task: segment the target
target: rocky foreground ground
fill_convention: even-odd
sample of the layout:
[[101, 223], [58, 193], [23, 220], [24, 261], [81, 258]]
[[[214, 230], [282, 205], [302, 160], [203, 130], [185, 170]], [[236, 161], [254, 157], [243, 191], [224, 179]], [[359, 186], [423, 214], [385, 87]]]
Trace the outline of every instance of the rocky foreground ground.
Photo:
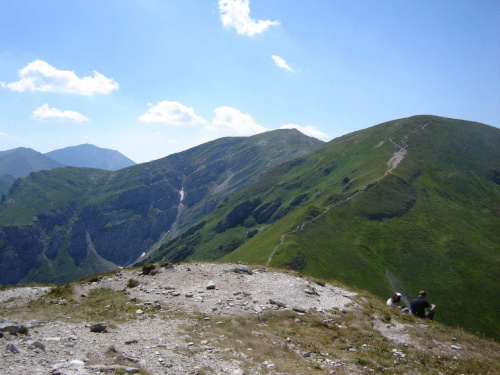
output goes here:
[[[234, 374], [369, 373], [376, 372], [399, 373], [433, 373], [477, 369], [484, 373], [493, 373], [500, 368], [497, 343], [473, 338], [459, 331], [449, 332], [416, 321], [411, 317], [385, 310], [376, 311], [367, 298], [342, 288], [290, 274], [252, 269], [243, 265], [191, 263], [163, 269], [153, 275], [143, 275], [142, 269], [126, 270], [72, 284], [71, 288], [32, 287], [9, 289], [0, 292], [0, 374], [93, 374], [116, 373], [171, 374]], [[437, 331], [432, 337], [426, 331]]]

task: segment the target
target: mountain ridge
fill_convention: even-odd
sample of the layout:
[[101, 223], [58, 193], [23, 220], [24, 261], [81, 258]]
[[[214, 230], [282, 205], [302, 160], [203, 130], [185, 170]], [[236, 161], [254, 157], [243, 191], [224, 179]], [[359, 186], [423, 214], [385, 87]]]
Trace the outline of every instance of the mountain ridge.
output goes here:
[[[414, 116], [384, 123], [339, 137], [325, 144], [317, 144], [306, 152], [298, 150], [297, 145], [310, 146], [311, 138], [296, 138], [297, 133], [279, 131], [247, 138], [222, 139], [154, 162], [113, 172], [95, 170], [61, 169], [35, 174], [19, 184], [0, 206], [3, 240], [12, 250], [21, 245], [20, 238], [35, 240], [28, 248], [39, 252], [27, 258], [39, 261], [25, 279], [34, 281], [56, 276], [48, 271], [53, 263], [64, 265], [60, 282], [82, 274], [94, 254], [123, 266], [138, 258], [140, 262], [178, 262], [184, 259], [236, 261], [293, 269], [306, 275], [340, 281], [383, 297], [397, 290], [410, 298], [423, 288], [439, 307], [436, 319], [447, 324], [460, 326], [495, 337], [500, 337], [500, 323], [495, 313], [499, 308], [497, 300], [488, 297], [498, 294], [500, 269], [498, 262], [500, 211], [500, 131], [487, 125], [435, 116]], [[276, 144], [285, 134], [295, 140]]]
[[[267, 169], [284, 161], [309, 152], [321, 146], [323, 142], [306, 136], [296, 130], [278, 130], [250, 137], [224, 138], [158, 160], [113, 171], [71, 167], [35, 173], [22, 180], [17, 180], [0, 206], [0, 234], [3, 233], [4, 252], [0, 259], [0, 283], [12, 283], [24, 280], [61, 282], [84, 276], [87, 272], [96, 272], [87, 258], [96, 254], [103, 259], [97, 262], [103, 267], [109, 262], [122, 266], [130, 264], [164, 238], [175, 235], [178, 230], [210, 212], [226, 197], [259, 178]], [[12, 263], [16, 263], [20, 268], [15, 272]], [[26, 255], [17, 254], [21, 249]]]
[[[432, 290], [443, 311], [438, 318], [449, 324], [460, 324], [472, 330], [500, 337], [500, 323], [495, 314], [500, 306], [488, 296], [499, 294], [497, 283], [500, 272], [497, 260], [500, 239], [495, 228], [500, 227], [500, 188], [494, 177], [500, 168], [500, 131], [487, 125], [433, 116], [415, 116], [385, 123], [335, 139], [305, 158], [288, 162], [268, 172], [267, 176], [232, 197], [204, 220], [203, 226], [164, 245], [151, 257], [150, 261], [181, 260], [187, 257], [198, 260], [242, 261], [277, 267], [291, 268], [312, 276], [335, 279], [382, 296], [389, 294], [394, 287], [385, 275], [390, 274], [411, 298], [422, 288]], [[280, 220], [261, 221], [261, 211], [278, 200], [282, 202], [273, 214]], [[246, 201], [248, 211], [240, 210], [241, 218], [236, 225], [226, 225]], [[477, 295], [482, 295], [480, 307], [475, 301]], [[256, 196], [262, 201], [252, 206]], [[406, 138], [407, 133], [422, 129]]]

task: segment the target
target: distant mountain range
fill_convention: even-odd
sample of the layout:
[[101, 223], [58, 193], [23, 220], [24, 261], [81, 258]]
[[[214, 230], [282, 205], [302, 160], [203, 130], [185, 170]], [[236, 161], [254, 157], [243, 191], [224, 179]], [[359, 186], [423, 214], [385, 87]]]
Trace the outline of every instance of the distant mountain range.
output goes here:
[[118, 151], [100, 148], [90, 144], [84, 144], [82, 145], [69, 147], [49, 152], [44, 155], [66, 166], [96, 168], [114, 171], [120, 169], [136, 164], [132, 160], [126, 157]]
[[136, 164], [134, 162], [117, 151], [100, 148], [89, 144], [85, 144], [79, 146], [69, 147], [43, 154], [32, 149], [22, 147], [5, 151], [0, 151], [0, 194], [6, 194], [16, 178], [26, 177], [32, 172], [43, 170], [48, 170], [67, 166], [80, 167], [96, 168], [108, 170], [116, 170]]
[[304, 274], [342, 282], [371, 292], [386, 300], [396, 290], [408, 299], [424, 288], [431, 302], [438, 305], [436, 320], [500, 338], [500, 216], [500, 130], [484, 124], [432, 116], [416, 116], [383, 123], [324, 143], [293, 130], [280, 130], [246, 138], [223, 138], [159, 160], [121, 169], [113, 173], [101, 169], [61, 168], [33, 173], [26, 178], [17, 180], [0, 203], [0, 283], [41, 281], [58, 283], [119, 266], [164, 261], [177, 262], [185, 259], [237, 261], [296, 270]]
[[49, 157], [29, 148], [20, 147], [15, 149], [4, 151], [0, 151], [0, 176], [10, 176], [14, 178], [25, 177], [33, 171], [46, 170], [65, 166], [65, 165]]

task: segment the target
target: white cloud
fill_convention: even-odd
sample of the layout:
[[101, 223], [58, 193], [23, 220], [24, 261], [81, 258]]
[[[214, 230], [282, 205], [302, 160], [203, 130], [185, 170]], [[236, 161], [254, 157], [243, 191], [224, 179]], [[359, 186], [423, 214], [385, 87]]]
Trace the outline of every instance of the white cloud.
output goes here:
[[305, 126], [301, 126], [296, 124], [288, 124], [281, 126], [280, 130], [281, 129], [296, 129], [302, 133], [306, 135], [320, 139], [327, 139], [328, 135], [327, 134], [322, 132], [314, 127], [310, 125]]
[[239, 34], [251, 36], [255, 34], [261, 33], [268, 29], [271, 26], [281, 25], [279, 21], [261, 20], [255, 20], [250, 18], [250, 13], [249, 0], [219, 0], [218, 5], [222, 24], [227, 28], [234, 28], [237, 32]]
[[152, 106], [149, 110], [138, 118], [139, 122], [154, 123], [163, 123], [168, 125], [179, 126], [205, 124], [207, 123], [205, 119], [196, 115], [193, 108], [188, 107], [176, 101], [161, 101], [156, 106]]
[[291, 68], [284, 59], [278, 56], [274, 55], [271, 56], [276, 65], [277, 66], [288, 71], [292, 72], [295, 70]]
[[248, 114], [243, 113], [237, 109], [225, 106], [214, 109], [214, 117], [211, 124], [207, 125], [207, 129], [219, 131], [230, 130], [235, 131], [240, 134], [247, 135], [255, 134], [267, 131], [263, 126], [257, 124], [252, 117]]
[[0, 137], [6, 137], [9, 135], [7, 133], [3, 132], [0, 131]]
[[29, 91], [52, 92], [77, 94], [90, 96], [96, 93], [103, 94], [109, 94], [110, 92], [119, 88], [119, 84], [115, 81], [95, 71], [93, 77], [88, 76], [80, 78], [72, 71], [59, 70], [41, 60], [37, 60], [30, 63], [25, 67], [19, 71], [20, 80], [9, 84], [2, 82], [0, 86], [19, 92]]
[[255, 122], [251, 115], [244, 113], [237, 109], [225, 106], [218, 107], [214, 111], [214, 116], [211, 122], [208, 121], [201, 117], [196, 115], [194, 109], [186, 106], [176, 101], [162, 101], [152, 107], [137, 119], [141, 122], [150, 123], [161, 123], [173, 126], [203, 125], [206, 130], [211, 131], [235, 133], [245, 135], [253, 135], [268, 130]]
[[33, 111], [33, 118], [40, 120], [67, 120], [79, 122], [89, 121], [89, 119], [81, 114], [77, 112], [68, 110], [62, 111], [56, 108], [50, 108], [48, 104], [45, 104], [38, 108]]

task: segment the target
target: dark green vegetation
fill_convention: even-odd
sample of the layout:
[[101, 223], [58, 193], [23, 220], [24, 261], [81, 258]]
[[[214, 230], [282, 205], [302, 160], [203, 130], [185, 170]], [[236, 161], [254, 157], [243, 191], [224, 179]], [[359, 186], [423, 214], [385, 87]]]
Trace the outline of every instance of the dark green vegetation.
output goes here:
[[295, 130], [280, 130], [245, 138], [223, 138], [159, 160], [126, 168], [113, 172], [96, 169], [70, 167], [32, 173], [27, 178], [16, 180], [7, 196], [2, 197], [0, 208], [0, 284], [37, 281], [60, 283], [132, 263], [145, 253], [176, 236], [180, 229], [185, 228], [211, 212], [224, 199], [260, 178], [267, 170], [288, 160], [307, 154], [321, 146], [322, 142], [303, 135]]
[[[254, 183], [226, 200], [211, 214], [174, 239], [160, 247], [147, 261], [197, 259], [250, 262], [279, 267], [288, 267], [308, 275], [337, 280], [369, 291], [387, 300], [396, 288], [410, 299], [422, 289], [427, 290], [430, 302], [438, 304], [436, 319], [447, 324], [463, 326], [469, 330], [500, 338], [500, 183], [500, 130], [483, 124], [430, 116], [418, 116], [386, 123], [333, 140], [312, 154], [283, 163]], [[397, 150], [404, 158], [390, 174], [388, 163]]]
[[69, 147], [49, 152], [45, 154], [47, 156], [63, 165], [77, 167], [98, 168], [112, 171], [131, 166], [136, 164], [134, 162], [117, 151], [97, 147], [90, 144], [81, 144], [83, 145]]

